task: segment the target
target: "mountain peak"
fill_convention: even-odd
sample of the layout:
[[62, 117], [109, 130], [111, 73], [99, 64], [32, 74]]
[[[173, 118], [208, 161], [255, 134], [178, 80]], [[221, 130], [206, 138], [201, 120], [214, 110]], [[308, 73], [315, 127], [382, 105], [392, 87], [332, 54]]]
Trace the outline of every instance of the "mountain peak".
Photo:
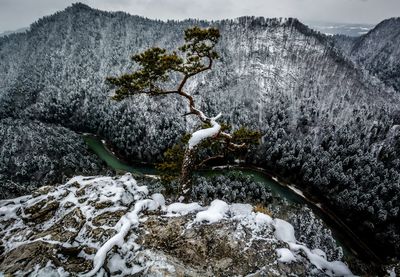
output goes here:
[[85, 4], [80, 2], [75, 2], [77, 3], [74, 3], [70, 6], [65, 9], [65, 11], [71, 10], [73, 11], [92, 10], [94, 9], [89, 6]]
[[366, 34], [356, 39], [350, 39], [343, 37], [335, 37], [337, 46], [343, 50], [351, 60], [365, 68], [383, 81], [389, 86], [394, 88], [395, 90], [400, 91], [400, 64], [399, 60], [400, 52], [398, 46], [400, 42], [400, 17], [393, 17], [385, 20], [381, 22], [373, 29]]
[[400, 17], [394, 17], [390, 18], [384, 20], [379, 24], [386, 23], [393, 23], [400, 24]]
[[[391, 33], [391, 36], [396, 35], [400, 32], [397, 32], [400, 31], [400, 17], [394, 17], [392, 18], [386, 19], [380, 22], [378, 25], [365, 35], [363, 36], [367, 36], [374, 33], [379, 32], [382, 30], [387, 30], [389, 36]], [[398, 31], [396, 32], [397, 29]]]

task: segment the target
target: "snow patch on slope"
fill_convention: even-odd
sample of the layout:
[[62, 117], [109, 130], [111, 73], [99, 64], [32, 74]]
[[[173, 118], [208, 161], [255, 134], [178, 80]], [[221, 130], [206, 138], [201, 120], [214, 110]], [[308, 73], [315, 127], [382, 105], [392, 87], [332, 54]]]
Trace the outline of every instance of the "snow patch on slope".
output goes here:
[[214, 223], [219, 221], [222, 220], [229, 209], [229, 207], [227, 203], [221, 200], [216, 199], [212, 202], [210, 206], [207, 210], [197, 213], [195, 221], [197, 222], [201, 222], [206, 221], [209, 223]]
[[327, 275], [332, 276], [354, 276], [348, 267], [343, 262], [339, 261], [333, 261], [331, 262], [327, 261], [323, 255], [320, 255], [319, 251], [312, 251], [306, 247], [306, 246], [294, 243], [289, 243], [290, 248], [295, 254], [303, 250], [309, 261], [319, 269], [324, 270]]
[[166, 216], [182, 216], [199, 211], [200, 210], [204, 208], [201, 206], [196, 202], [193, 203], [174, 203], [169, 205], [166, 210], [167, 212]]
[[294, 234], [294, 230], [293, 226], [289, 223], [283, 220], [279, 219], [274, 219], [274, 223], [273, 224], [275, 228], [275, 237], [280, 240], [286, 242], [296, 242], [296, 239]]
[[296, 257], [294, 255], [289, 249], [285, 248], [278, 248], [276, 250], [278, 257], [278, 261], [281, 262], [286, 263], [290, 263], [294, 261], [296, 261]]

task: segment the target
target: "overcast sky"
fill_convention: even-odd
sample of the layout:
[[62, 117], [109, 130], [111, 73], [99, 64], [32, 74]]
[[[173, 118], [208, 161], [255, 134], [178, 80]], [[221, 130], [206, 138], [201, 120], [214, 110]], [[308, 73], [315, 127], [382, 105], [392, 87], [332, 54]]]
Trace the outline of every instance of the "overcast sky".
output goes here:
[[[270, 17], [295, 17], [305, 21], [317, 21], [351, 23], [370, 23], [375, 24], [389, 17], [400, 16], [400, 0], [82, 0], [81, 2], [102, 10], [117, 11], [124, 11], [132, 14], [145, 16], [150, 18], [165, 19], [182, 19], [189, 18], [212, 19], [232, 18], [245, 15], [250, 15]], [[63, 9], [77, 1], [63, 0], [0, 0], [0, 31], [13, 30], [28, 26], [41, 17]]]

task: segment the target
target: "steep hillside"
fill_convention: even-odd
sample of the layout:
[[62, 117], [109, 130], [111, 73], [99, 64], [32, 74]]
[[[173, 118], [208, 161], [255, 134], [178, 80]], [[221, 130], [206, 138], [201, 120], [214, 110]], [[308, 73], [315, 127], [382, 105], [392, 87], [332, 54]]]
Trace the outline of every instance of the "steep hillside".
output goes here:
[[213, 70], [194, 79], [187, 85], [186, 90], [193, 94], [210, 116], [223, 112], [223, 119], [235, 125], [244, 124], [261, 130], [264, 135], [261, 146], [247, 158], [247, 162], [256, 163], [306, 188], [331, 204], [333, 208], [341, 212], [355, 228], [367, 236], [373, 236], [379, 244], [390, 253], [400, 250], [399, 209], [400, 173], [400, 128], [399, 95], [376, 78], [358, 68], [338, 51], [327, 37], [311, 30], [295, 19], [270, 19], [245, 17], [234, 20], [207, 22], [194, 20], [161, 22], [121, 13], [111, 13], [94, 10], [82, 4], [75, 4], [64, 11], [42, 19], [32, 25], [27, 33], [0, 38], [0, 118], [39, 120], [49, 125], [58, 124], [73, 130], [97, 133], [111, 142], [120, 153], [131, 159], [153, 162], [160, 159], [164, 150], [178, 140], [185, 131], [194, 127], [194, 119], [179, 116], [186, 112], [184, 103], [173, 97], [151, 98], [140, 96], [117, 103], [110, 100], [111, 91], [104, 82], [105, 77], [120, 74], [134, 68], [129, 58], [134, 54], [154, 45], [174, 49], [181, 44], [183, 31], [193, 25], [219, 27], [222, 36], [217, 48], [222, 59], [215, 64]]
[[95, 174], [100, 172], [105, 167], [98, 157], [89, 152], [81, 136], [68, 129], [58, 126], [47, 125], [39, 122], [7, 119], [2, 119], [0, 122], [0, 199], [9, 198], [16, 195], [26, 194], [40, 186], [54, 184], [64, 181], [66, 177], [70, 177], [80, 172], [86, 174]]
[[336, 42], [339, 47], [344, 50], [353, 61], [363, 66], [369, 71], [378, 77], [388, 85], [393, 87], [399, 92], [400, 90], [400, 18], [392, 18], [384, 21], [379, 24], [372, 30], [366, 34], [356, 39], [339, 36], [336, 37]]
[[[221, 62], [216, 64], [213, 71], [198, 78], [189, 84], [187, 89], [198, 96], [210, 114], [221, 111], [227, 121], [247, 124], [264, 128], [268, 118], [279, 102], [284, 101], [292, 129], [296, 128], [303, 115], [302, 106], [311, 107], [309, 103], [316, 102], [314, 114], [325, 114], [313, 117], [313, 125], [320, 126], [326, 124], [343, 125], [356, 109], [355, 105], [371, 104], [380, 106], [393, 97], [391, 92], [369, 80], [333, 51], [323, 36], [313, 32], [294, 19], [283, 20], [256, 18], [243, 18], [212, 23], [194, 21], [176, 22], [160, 22], [120, 13], [109, 13], [93, 10], [81, 4], [76, 4], [62, 12], [43, 19], [31, 26], [31, 31], [24, 35], [16, 35], [0, 40], [1, 94], [2, 116], [27, 117], [71, 127], [76, 130], [89, 130], [103, 134], [126, 154], [141, 159], [154, 160], [163, 148], [175, 140], [177, 133], [182, 133], [187, 122], [177, 117], [176, 113], [184, 113], [184, 105], [170, 98], [157, 101], [142, 96], [119, 104], [109, 100], [110, 90], [104, 83], [105, 77], [125, 72], [131, 68], [130, 56], [148, 47], [157, 45], [173, 49], [180, 44], [183, 30], [191, 25], [216, 25], [221, 29], [222, 39], [218, 47], [222, 57]], [[163, 131], [163, 143], [159, 139], [159, 133]], [[151, 120], [153, 128], [145, 128]]]

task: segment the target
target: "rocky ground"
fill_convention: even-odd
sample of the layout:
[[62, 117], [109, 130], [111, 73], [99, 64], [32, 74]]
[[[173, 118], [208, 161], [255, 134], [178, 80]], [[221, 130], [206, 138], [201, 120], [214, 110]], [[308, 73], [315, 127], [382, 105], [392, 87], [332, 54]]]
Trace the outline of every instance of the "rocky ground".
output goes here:
[[[323, 239], [319, 238], [315, 228], [309, 228], [316, 238], [305, 240], [308, 230], [301, 223], [292, 224], [275, 217], [267, 206], [253, 205], [240, 203], [230, 204], [220, 200], [211, 201], [207, 207], [204, 203], [171, 203], [158, 193], [150, 195], [148, 187], [138, 185], [130, 174], [117, 177], [74, 177], [64, 185], [56, 187], [42, 187], [31, 195], [0, 201], [0, 271], [7, 276], [74, 276], [78, 275], [95, 276], [340, 276], [352, 274], [350, 269], [340, 261], [343, 253], [335, 243], [326, 243], [326, 231]], [[299, 214], [312, 212], [304, 208]], [[306, 233], [297, 234], [297, 229]]]

